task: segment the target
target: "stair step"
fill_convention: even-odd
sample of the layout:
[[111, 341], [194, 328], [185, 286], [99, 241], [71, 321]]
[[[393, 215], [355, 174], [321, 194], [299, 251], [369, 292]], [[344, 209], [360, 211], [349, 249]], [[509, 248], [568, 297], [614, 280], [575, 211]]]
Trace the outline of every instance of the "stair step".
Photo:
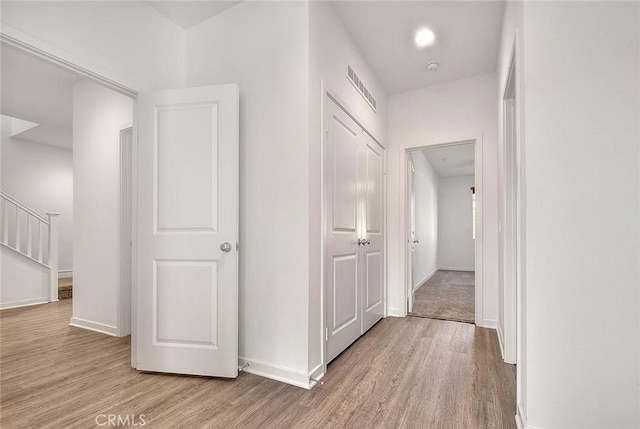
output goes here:
[[72, 284], [73, 282], [72, 278], [60, 278], [58, 282], [58, 299], [68, 299], [72, 298]]

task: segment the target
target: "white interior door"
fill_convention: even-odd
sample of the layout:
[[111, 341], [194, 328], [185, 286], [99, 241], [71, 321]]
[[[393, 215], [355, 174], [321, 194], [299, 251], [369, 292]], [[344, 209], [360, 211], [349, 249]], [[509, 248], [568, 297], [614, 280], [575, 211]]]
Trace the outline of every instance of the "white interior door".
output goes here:
[[329, 362], [360, 336], [362, 331], [361, 307], [362, 303], [360, 290], [361, 260], [358, 226], [359, 209], [358, 192], [358, 157], [361, 128], [341, 109], [334, 102], [327, 102], [325, 118], [328, 123], [325, 145], [325, 174], [327, 231], [325, 269], [325, 285], [327, 310], [327, 358]]
[[364, 243], [362, 247], [363, 256], [362, 271], [363, 297], [363, 333], [383, 317], [384, 313], [384, 197], [383, 189], [384, 183], [384, 150], [366, 132], [361, 133], [359, 180], [361, 187], [363, 206], [361, 219], [363, 227]]
[[138, 259], [136, 313], [137, 326], [135, 367], [140, 370], [226, 377], [236, 377], [238, 365], [238, 218], [239, 147], [238, 90], [237, 84], [150, 92], [140, 95], [138, 111]]

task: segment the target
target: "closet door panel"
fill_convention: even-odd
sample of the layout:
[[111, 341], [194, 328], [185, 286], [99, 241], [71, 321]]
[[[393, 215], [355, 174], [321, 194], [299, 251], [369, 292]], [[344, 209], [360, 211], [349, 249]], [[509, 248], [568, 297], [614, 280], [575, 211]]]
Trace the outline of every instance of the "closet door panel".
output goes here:
[[333, 102], [328, 101], [326, 105], [325, 118], [328, 122], [324, 145], [324, 170], [326, 197], [326, 214], [325, 293], [327, 340], [327, 360], [331, 361], [362, 334], [361, 255], [358, 244], [359, 204], [358, 164], [361, 128]]
[[383, 317], [384, 311], [384, 208], [384, 150], [367, 133], [362, 133], [361, 138], [360, 153], [364, 164], [360, 171], [359, 180], [361, 188], [361, 199], [364, 210], [362, 218], [363, 225], [362, 229], [365, 236], [366, 243], [363, 247], [363, 272], [362, 279], [363, 301], [362, 305], [363, 321], [363, 333]]

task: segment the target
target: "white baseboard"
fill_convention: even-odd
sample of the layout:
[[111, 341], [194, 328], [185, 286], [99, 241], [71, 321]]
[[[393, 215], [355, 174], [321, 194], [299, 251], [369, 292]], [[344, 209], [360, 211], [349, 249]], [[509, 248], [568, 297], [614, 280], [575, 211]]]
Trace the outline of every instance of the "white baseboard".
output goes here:
[[[325, 374], [323, 371], [323, 366], [324, 365], [320, 364], [314, 368], [310, 373], [309, 377], [314, 379], [315, 380], [322, 380]], [[315, 381], [310, 380], [310, 389], [311, 389], [317, 385], [318, 383]]]
[[17, 301], [14, 301], [0, 304], [0, 310], [29, 306], [35, 305], [44, 304], [49, 302], [48, 297], [38, 297], [40, 298], [35, 298]]
[[496, 331], [500, 349], [501, 355], [503, 361], [505, 360], [505, 356], [503, 339], [503, 335], [499, 325], [496, 327]]
[[405, 314], [402, 313], [399, 308], [389, 308], [387, 312], [387, 317], [405, 317]]
[[72, 317], [69, 324], [71, 326], [89, 330], [101, 333], [112, 336], [118, 336], [118, 331], [117, 327], [88, 320], [75, 317]]
[[497, 321], [492, 319], [485, 319], [480, 322], [481, 323], [476, 323], [476, 326], [484, 328], [495, 329], [497, 328]]
[[58, 273], [58, 278], [66, 278], [73, 277], [73, 270], [59, 270]]
[[414, 293], [432, 277], [437, 273], [439, 269], [437, 268], [435, 269], [423, 279], [416, 284], [418, 285], [414, 285], [413, 290]]
[[523, 412], [521, 403], [518, 403], [517, 408], [517, 412], [515, 417], [517, 429], [536, 429], [527, 425], [526, 422], [526, 417]]
[[[242, 368], [248, 363], [250, 364], [242, 370], [249, 373], [278, 381], [309, 390], [316, 383], [310, 381], [310, 375], [302, 371], [296, 370], [282, 366], [254, 359], [243, 357], [239, 357], [239, 364]], [[313, 370], [316, 372], [317, 368]]]
[[439, 267], [438, 270], [449, 271], [460, 271], [471, 272], [475, 272], [475, 267]]

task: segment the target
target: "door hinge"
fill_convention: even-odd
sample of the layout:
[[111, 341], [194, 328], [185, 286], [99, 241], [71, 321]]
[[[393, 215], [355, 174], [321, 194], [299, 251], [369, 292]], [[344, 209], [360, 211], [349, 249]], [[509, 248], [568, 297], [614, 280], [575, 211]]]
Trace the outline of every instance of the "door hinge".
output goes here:
[[325, 331], [325, 341], [328, 341], [328, 329], [326, 326]]

